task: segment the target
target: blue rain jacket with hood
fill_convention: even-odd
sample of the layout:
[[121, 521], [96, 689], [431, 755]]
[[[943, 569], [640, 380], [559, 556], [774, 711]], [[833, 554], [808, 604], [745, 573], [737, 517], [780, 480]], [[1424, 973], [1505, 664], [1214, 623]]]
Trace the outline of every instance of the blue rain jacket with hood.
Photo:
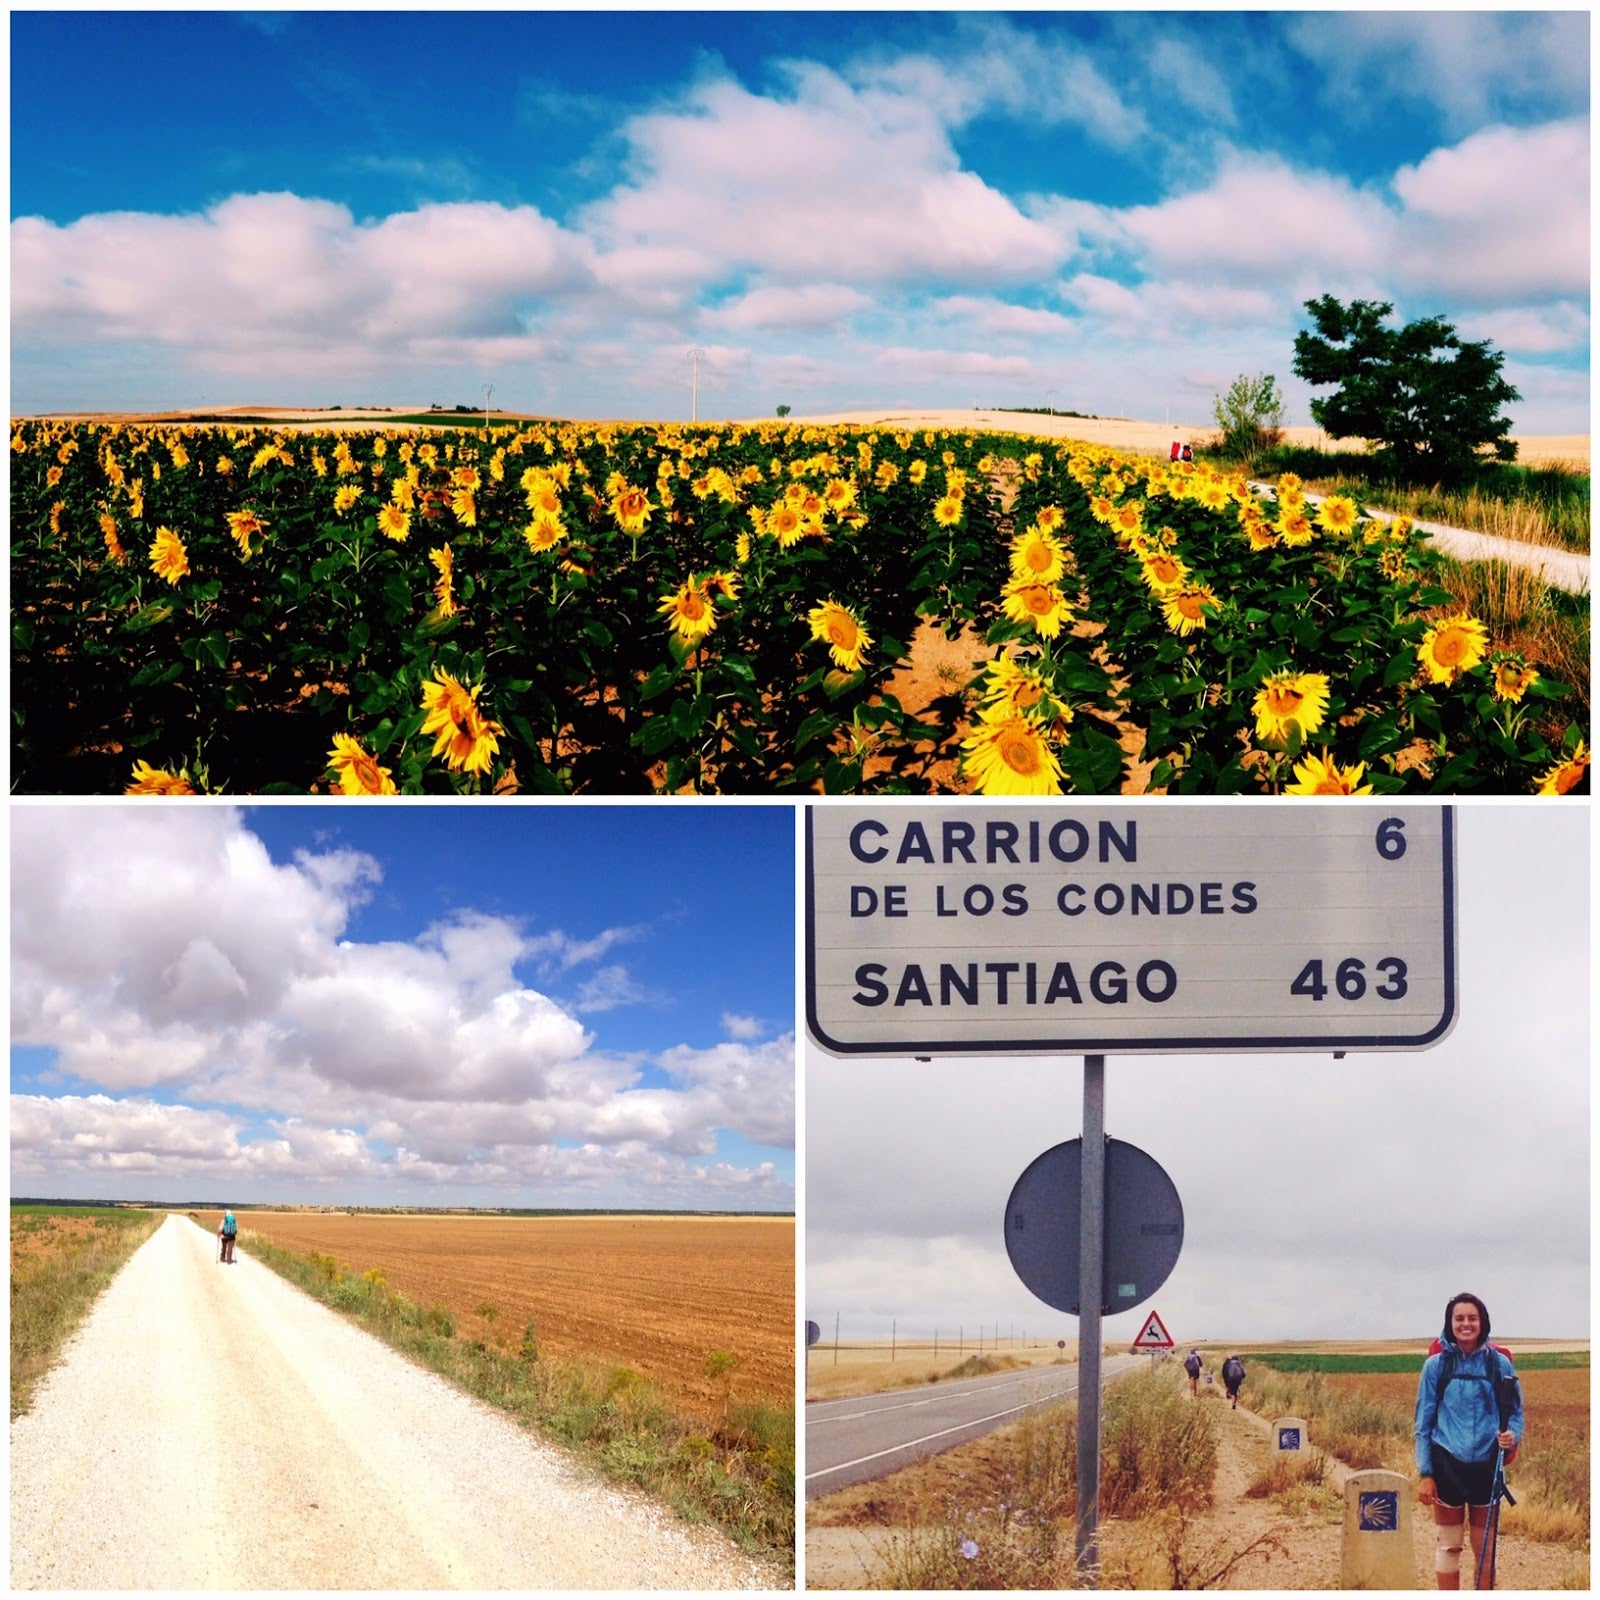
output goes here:
[[[1428, 1357], [1421, 1374], [1415, 1418], [1416, 1459], [1420, 1476], [1433, 1477], [1433, 1451], [1435, 1444], [1464, 1464], [1493, 1460], [1499, 1424], [1494, 1384], [1497, 1378], [1516, 1375], [1510, 1357], [1490, 1348], [1488, 1314], [1482, 1311], [1482, 1343], [1468, 1356], [1451, 1340], [1448, 1322], [1440, 1340], [1443, 1350]], [[1507, 1426], [1519, 1445], [1522, 1439], [1524, 1423], [1520, 1384]], [[1453, 1352], [1457, 1375], [1447, 1384], [1443, 1383], [1446, 1361]]]

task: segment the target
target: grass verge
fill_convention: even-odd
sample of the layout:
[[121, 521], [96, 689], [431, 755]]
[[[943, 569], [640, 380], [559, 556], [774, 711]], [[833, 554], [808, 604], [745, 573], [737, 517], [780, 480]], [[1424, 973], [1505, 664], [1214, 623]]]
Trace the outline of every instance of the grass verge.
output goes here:
[[390, 1289], [376, 1268], [356, 1276], [328, 1255], [295, 1253], [243, 1229], [239, 1247], [314, 1298], [344, 1314], [387, 1344], [542, 1434], [574, 1450], [608, 1478], [642, 1488], [662, 1498], [689, 1522], [713, 1522], [750, 1554], [778, 1562], [793, 1572], [795, 1544], [795, 1407], [730, 1402], [714, 1429], [675, 1414], [636, 1370], [617, 1366], [603, 1372], [542, 1359], [532, 1325], [524, 1332], [520, 1358], [456, 1334], [453, 1315], [441, 1305], [424, 1306]]
[[165, 1219], [165, 1214], [121, 1208], [55, 1207], [13, 1207], [11, 1216], [10, 1397], [12, 1419], [29, 1409], [38, 1382], [57, 1359], [63, 1345], [125, 1262]]
[[[866, 1586], [895, 1589], [1063, 1589], [1084, 1586], [1074, 1569], [1076, 1502], [1076, 1404], [1064, 1404], [1027, 1417], [987, 1444], [985, 1470], [960, 1477], [939, 1503], [905, 1508]], [[1102, 1419], [1100, 1510], [1102, 1519], [1136, 1519], [1177, 1509], [1190, 1514], [1212, 1503], [1218, 1448], [1214, 1411], [1188, 1402], [1176, 1373], [1157, 1371], [1131, 1375], [1106, 1390]], [[1179, 1517], [1178, 1545], [1188, 1537], [1188, 1521]], [[1161, 1563], [1165, 1571], [1169, 1541], [1163, 1531]]]
[[1382, 480], [1376, 465], [1356, 454], [1282, 448], [1259, 457], [1253, 469], [1257, 476], [1293, 471], [1311, 492], [1347, 494], [1390, 511], [1399, 512], [1498, 537], [1587, 553], [1590, 547], [1590, 475], [1551, 467], [1485, 464], [1476, 481], [1456, 489], [1440, 486], [1405, 486]]

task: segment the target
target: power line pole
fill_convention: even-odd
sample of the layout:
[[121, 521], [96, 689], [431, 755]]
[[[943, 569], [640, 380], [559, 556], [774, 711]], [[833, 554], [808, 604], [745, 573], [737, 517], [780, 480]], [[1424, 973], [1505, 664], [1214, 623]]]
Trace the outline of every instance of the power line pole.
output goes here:
[[692, 422], [697, 422], [697, 390], [698, 368], [699, 361], [707, 355], [703, 349], [693, 348], [688, 352], [692, 368]]

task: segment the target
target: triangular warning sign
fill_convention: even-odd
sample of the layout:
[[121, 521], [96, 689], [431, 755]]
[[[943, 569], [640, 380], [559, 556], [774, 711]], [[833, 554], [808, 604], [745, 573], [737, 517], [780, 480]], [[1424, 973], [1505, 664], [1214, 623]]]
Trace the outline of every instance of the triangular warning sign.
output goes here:
[[1172, 1349], [1174, 1343], [1157, 1313], [1152, 1311], [1133, 1343], [1133, 1350], [1151, 1350]]

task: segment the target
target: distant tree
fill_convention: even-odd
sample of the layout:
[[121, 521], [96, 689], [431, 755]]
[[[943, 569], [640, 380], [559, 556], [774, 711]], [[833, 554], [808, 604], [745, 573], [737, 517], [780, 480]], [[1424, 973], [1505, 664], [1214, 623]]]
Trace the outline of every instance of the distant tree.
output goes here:
[[1293, 372], [1314, 387], [1338, 385], [1336, 394], [1310, 402], [1311, 415], [1318, 425], [1336, 437], [1362, 437], [1379, 445], [1378, 454], [1399, 481], [1456, 483], [1473, 472], [1486, 445], [1501, 462], [1515, 460], [1516, 448], [1508, 436], [1511, 424], [1500, 409], [1521, 396], [1500, 374], [1505, 357], [1486, 342], [1463, 342], [1449, 323], [1433, 316], [1395, 328], [1384, 326], [1393, 309], [1390, 304], [1356, 300], [1347, 307], [1329, 294], [1305, 303], [1317, 332], [1302, 331], [1295, 338]]
[[1284, 399], [1277, 389], [1275, 375], [1267, 374], [1254, 377], [1239, 375], [1225, 394], [1214, 397], [1213, 416], [1222, 434], [1221, 449], [1224, 454], [1251, 464], [1263, 451], [1281, 442], [1285, 415]]
[[790, 405], [786, 404], [781, 404], [776, 407], [776, 415], [781, 418], [788, 416], [792, 409]]

